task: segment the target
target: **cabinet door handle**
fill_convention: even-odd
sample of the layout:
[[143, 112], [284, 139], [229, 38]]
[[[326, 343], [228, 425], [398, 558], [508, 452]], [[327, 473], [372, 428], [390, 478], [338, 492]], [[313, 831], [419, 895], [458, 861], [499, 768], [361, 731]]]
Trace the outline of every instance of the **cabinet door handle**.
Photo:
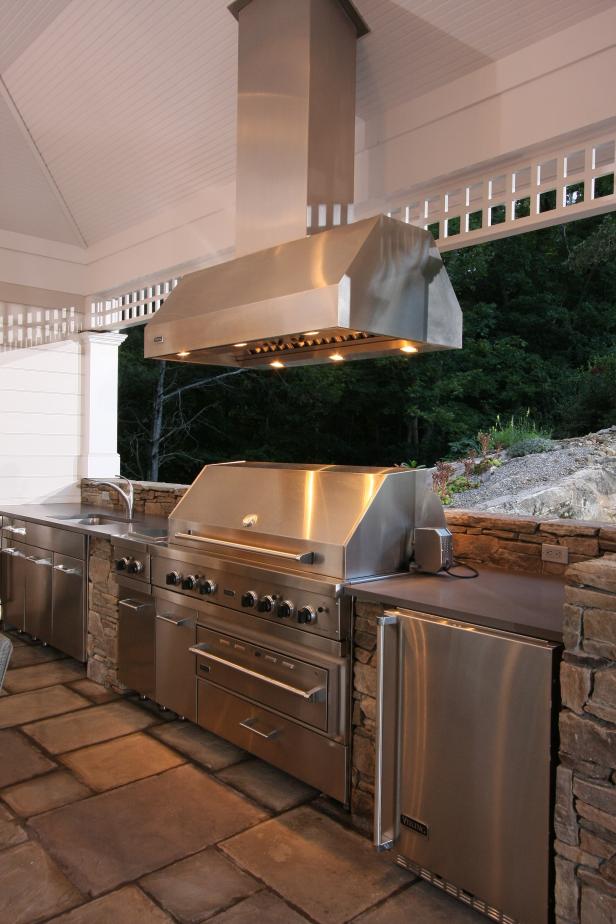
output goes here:
[[149, 608], [152, 605], [149, 603], [140, 603], [129, 598], [127, 598], [119, 601], [119, 605], [136, 611]]
[[67, 575], [72, 576], [81, 576], [82, 572], [76, 568], [68, 568], [63, 565], [54, 565], [54, 570]]
[[191, 622], [192, 617], [188, 617], [177, 619], [169, 615], [165, 614], [156, 614], [156, 618], [171, 624], [175, 626], [180, 626], [187, 623]]
[[[383, 616], [377, 617], [377, 679], [376, 702], [375, 760], [374, 845], [381, 851], [391, 849], [397, 836], [399, 811], [398, 806], [398, 712], [400, 673], [400, 645], [398, 635], [399, 614], [394, 611], [386, 611]], [[387, 649], [391, 647], [390, 643], [395, 644], [394, 657], [387, 659]], [[386, 725], [390, 733], [389, 740], [385, 740], [387, 736]]]

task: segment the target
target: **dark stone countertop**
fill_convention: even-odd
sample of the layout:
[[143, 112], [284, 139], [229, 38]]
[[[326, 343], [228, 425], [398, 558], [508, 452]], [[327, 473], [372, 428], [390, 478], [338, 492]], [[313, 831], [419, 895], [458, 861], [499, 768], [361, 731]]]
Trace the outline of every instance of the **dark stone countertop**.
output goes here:
[[[154, 542], [160, 537], [166, 540], [168, 529], [168, 518], [136, 514], [130, 523], [123, 518], [123, 512], [113, 509], [75, 503], [40, 504], [8, 505], [0, 506], [0, 515], [8, 516], [78, 532], [94, 537], [114, 538], [119, 537], [130, 539], [141, 543]], [[90, 515], [100, 516], [110, 520], [98, 525], [90, 525], [77, 522], [72, 518], [81, 519]]]
[[345, 586], [346, 590], [362, 601], [376, 602], [399, 607], [556, 642], [562, 642], [564, 582], [561, 577], [529, 575], [479, 566], [479, 577], [472, 579], [457, 579], [444, 573], [436, 575], [406, 573]]

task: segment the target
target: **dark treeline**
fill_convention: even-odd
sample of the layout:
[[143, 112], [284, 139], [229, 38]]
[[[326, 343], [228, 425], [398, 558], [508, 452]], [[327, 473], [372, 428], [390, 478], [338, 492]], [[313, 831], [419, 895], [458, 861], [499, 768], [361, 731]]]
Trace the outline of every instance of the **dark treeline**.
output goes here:
[[120, 375], [119, 441], [124, 475], [189, 483], [206, 462], [240, 459], [388, 465], [413, 459], [429, 465], [450, 452], [450, 445], [491, 427], [497, 416], [527, 415], [556, 436], [576, 435], [616, 423], [616, 216], [608, 215], [508, 238], [446, 254], [445, 261], [464, 313], [464, 350], [291, 369], [244, 372], [143, 360], [143, 328], [132, 329], [121, 350]]

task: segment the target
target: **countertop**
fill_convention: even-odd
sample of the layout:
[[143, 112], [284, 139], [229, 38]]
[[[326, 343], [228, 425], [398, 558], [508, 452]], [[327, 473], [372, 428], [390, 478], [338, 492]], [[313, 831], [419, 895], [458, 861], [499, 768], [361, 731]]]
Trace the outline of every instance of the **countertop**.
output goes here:
[[564, 583], [561, 577], [529, 575], [480, 566], [478, 577], [473, 579], [458, 579], [445, 574], [431, 575], [415, 573], [408, 573], [347, 585], [347, 591], [361, 600], [399, 607], [556, 642], [562, 642]]
[[[54, 526], [92, 536], [133, 538], [140, 543], [154, 542], [159, 537], [166, 540], [168, 530], [168, 519], [164, 517], [155, 517], [137, 513], [130, 523], [123, 518], [123, 511], [74, 503], [56, 503], [0, 506], [0, 515], [21, 518], [37, 523]], [[111, 522], [103, 523], [99, 525], [90, 525], [74, 522], [68, 517], [83, 518], [89, 515], [94, 515], [110, 518]]]

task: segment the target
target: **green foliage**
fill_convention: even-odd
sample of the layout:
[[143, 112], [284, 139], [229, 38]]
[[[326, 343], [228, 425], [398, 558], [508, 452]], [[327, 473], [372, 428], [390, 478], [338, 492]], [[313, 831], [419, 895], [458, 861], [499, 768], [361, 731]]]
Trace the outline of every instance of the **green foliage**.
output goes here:
[[447, 488], [449, 493], [452, 494], [461, 493], [479, 487], [479, 482], [475, 481], [471, 481], [468, 477], [461, 475], [452, 479], [448, 484]]
[[531, 440], [535, 438], [543, 438], [549, 440], [553, 431], [538, 427], [530, 415], [530, 409], [527, 409], [526, 415], [520, 416], [512, 415], [507, 423], [503, 424], [498, 414], [494, 425], [490, 431], [492, 449], [508, 449], [513, 445], [525, 440]]
[[542, 453], [554, 450], [554, 444], [551, 440], [540, 437], [530, 437], [520, 440], [509, 447], [508, 452], [509, 457], [513, 458], [525, 456], [531, 454]]
[[[470, 433], [489, 432], [499, 412], [504, 421], [526, 419], [540, 422], [531, 435], [574, 435], [616, 423], [616, 391], [613, 356], [616, 351], [616, 216], [612, 214], [501, 239], [443, 255], [464, 314], [464, 349], [457, 351], [439, 351], [411, 356], [280, 370], [249, 371], [218, 381], [222, 368], [168, 363], [166, 387], [203, 383], [180, 397], [165, 403], [166, 438], [160, 473], [161, 480], [191, 481], [205, 462], [246, 459], [375, 465], [391, 465], [404, 458], [429, 465], [460, 448], [459, 456], [478, 451], [468, 443]], [[146, 477], [158, 363], [143, 360], [142, 330], [132, 329], [121, 351], [119, 444], [125, 474]]]
[[470, 437], [464, 437], [461, 439], [450, 443], [447, 455], [448, 459], [456, 460], [471, 455], [475, 455], [479, 453], [480, 449], [477, 439]]

